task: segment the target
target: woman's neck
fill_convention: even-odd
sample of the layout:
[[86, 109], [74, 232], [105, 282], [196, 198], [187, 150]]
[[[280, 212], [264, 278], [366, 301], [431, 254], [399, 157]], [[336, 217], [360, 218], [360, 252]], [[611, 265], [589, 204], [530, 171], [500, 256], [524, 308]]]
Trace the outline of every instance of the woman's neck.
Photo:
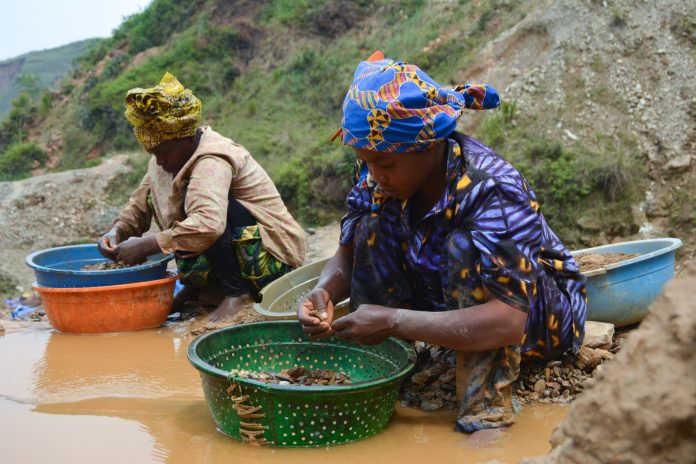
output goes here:
[[442, 142], [437, 148], [433, 155], [437, 158], [434, 163], [432, 172], [420, 190], [412, 197], [411, 210], [412, 219], [418, 220], [430, 211], [440, 198], [441, 198], [446, 186], [446, 170], [448, 147], [448, 143]]

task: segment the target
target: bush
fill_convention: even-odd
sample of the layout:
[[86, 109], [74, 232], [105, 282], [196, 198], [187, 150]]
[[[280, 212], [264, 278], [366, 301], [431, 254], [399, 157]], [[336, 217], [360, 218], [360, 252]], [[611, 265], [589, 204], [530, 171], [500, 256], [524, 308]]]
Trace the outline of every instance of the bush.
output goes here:
[[128, 16], [114, 33], [113, 40], [115, 44], [124, 40], [129, 42], [129, 53], [133, 55], [152, 47], [162, 45], [168, 41], [173, 33], [185, 29], [191, 25], [192, 19], [206, 0], [154, 0], [143, 12]]
[[305, 223], [324, 223], [335, 218], [344, 211], [346, 196], [352, 186], [352, 173], [355, 157], [350, 149], [330, 145], [326, 143], [320, 143], [304, 154], [296, 156], [285, 163], [272, 176], [283, 199], [290, 202], [289, 207], [296, 218]]
[[0, 180], [4, 181], [21, 179], [29, 176], [33, 168], [37, 165], [44, 165], [49, 155], [40, 147], [32, 143], [24, 143], [10, 146], [5, 152], [0, 155]]

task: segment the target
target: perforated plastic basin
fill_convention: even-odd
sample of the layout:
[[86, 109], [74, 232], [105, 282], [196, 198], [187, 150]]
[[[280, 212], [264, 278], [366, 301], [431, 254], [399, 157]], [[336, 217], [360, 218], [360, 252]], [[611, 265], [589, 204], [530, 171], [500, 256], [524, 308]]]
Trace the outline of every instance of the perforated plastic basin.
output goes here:
[[[326, 258], [301, 267], [277, 279], [262, 289], [260, 293], [262, 301], [253, 305], [255, 310], [269, 320], [297, 319], [297, 308], [302, 297], [314, 288], [324, 267], [330, 258]], [[335, 305], [333, 315], [337, 318], [348, 313], [349, 300], [347, 299]]]
[[[237, 439], [286, 447], [307, 447], [340, 444], [372, 436], [384, 428], [392, 414], [402, 380], [415, 364], [416, 355], [412, 347], [403, 341], [390, 339], [376, 346], [362, 346], [332, 339], [310, 342], [296, 321], [270, 321], [228, 327], [197, 337], [190, 345], [188, 351], [189, 360], [200, 372], [206, 399], [212, 415], [220, 431]], [[268, 384], [255, 380], [238, 378], [229, 374], [232, 369], [259, 371], [268, 370], [277, 372], [296, 365], [311, 369], [328, 369], [345, 372], [352, 378], [353, 384], [330, 386], [299, 386]]]
[[106, 286], [149, 281], [165, 278], [167, 274], [167, 263], [175, 256], [161, 253], [149, 257], [147, 261], [141, 265], [120, 269], [97, 271], [85, 271], [81, 270], [83, 266], [110, 261], [99, 253], [96, 244], [85, 244], [60, 247], [43, 250], [32, 253], [26, 259], [26, 264], [34, 269], [37, 284], [44, 287], [65, 288]]
[[647, 315], [650, 305], [661, 292], [664, 285], [674, 276], [675, 254], [682, 242], [674, 237], [617, 243], [593, 248], [578, 250], [571, 253], [576, 256], [592, 253], [641, 253], [637, 257], [584, 273], [587, 278], [588, 312], [588, 320], [608, 322], [620, 327], [639, 322]]

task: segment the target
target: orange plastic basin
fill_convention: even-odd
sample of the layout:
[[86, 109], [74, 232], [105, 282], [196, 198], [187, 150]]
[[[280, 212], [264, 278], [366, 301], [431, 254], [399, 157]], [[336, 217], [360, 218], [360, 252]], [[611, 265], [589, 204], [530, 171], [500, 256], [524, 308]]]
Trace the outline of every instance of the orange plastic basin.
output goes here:
[[94, 287], [72, 288], [52, 288], [33, 285], [33, 289], [41, 295], [45, 311], [52, 326], [61, 332], [80, 333], [102, 333], [131, 331], [156, 327], [162, 324], [167, 318], [172, 306], [175, 282], [179, 276], [172, 275], [163, 279], [119, 285]]

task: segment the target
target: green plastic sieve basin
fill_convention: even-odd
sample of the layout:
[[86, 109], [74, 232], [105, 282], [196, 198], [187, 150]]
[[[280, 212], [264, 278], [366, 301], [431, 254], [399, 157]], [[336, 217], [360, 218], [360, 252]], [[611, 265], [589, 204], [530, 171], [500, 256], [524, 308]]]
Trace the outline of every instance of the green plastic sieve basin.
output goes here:
[[[337, 340], [333, 338], [310, 342], [296, 321], [270, 321], [228, 327], [199, 336], [188, 347], [188, 359], [200, 373], [206, 400], [213, 418], [221, 432], [240, 440], [283, 447], [311, 447], [341, 444], [372, 436], [384, 428], [393, 412], [402, 380], [415, 365], [416, 353], [408, 343], [392, 338], [373, 346], [364, 346]], [[324, 386], [300, 386], [269, 384], [254, 380], [238, 378], [229, 373], [233, 369], [255, 371], [269, 370], [277, 372], [293, 366], [299, 366], [309, 369], [328, 369], [347, 372], [353, 383], [344, 385]]]

